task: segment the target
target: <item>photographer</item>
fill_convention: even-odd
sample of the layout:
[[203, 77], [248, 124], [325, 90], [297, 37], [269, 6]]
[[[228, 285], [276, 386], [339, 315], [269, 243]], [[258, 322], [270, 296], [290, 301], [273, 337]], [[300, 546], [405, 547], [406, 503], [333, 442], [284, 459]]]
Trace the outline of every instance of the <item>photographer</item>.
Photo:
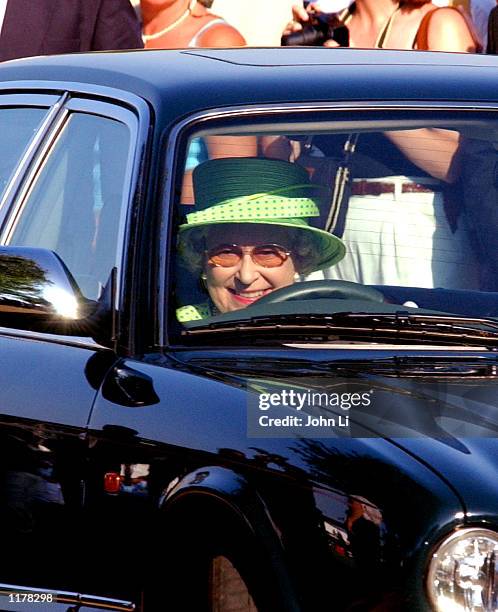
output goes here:
[[[391, 0], [357, 0], [348, 8], [336, 14], [330, 14], [325, 17], [331, 23], [330, 35], [346, 26], [349, 35], [347, 44], [330, 38], [319, 44], [326, 46], [345, 46], [365, 48], [410, 49], [441, 51], [454, 51], [475, 52], [480, 50], [480, 46], [469, 19], [457, 9], [452, 7], [437, 7], [428, 0], [406, 0], [399, 2]], [[320, 29], [319, 21], [324, 19], [318, 2], [309, 2], [306, 7], [295, 5], [293, 9], [293, 20], [287, 26], [283, 34], [283, 45], [287, 35], [312, 27]]]
[[[391, 253], [410, 251], [413, 247], [403, 228], [416, 227], [418, 232], [427, 232], [419, 238], [432, 245], [432, 237], [438, 228], [442, 228], [453, 252], [464, 252], [468, 239], [467, 230], [462, 220], [456, 225], [448, 211], [459, 209], [450, 202], [454, 189], [451, 185], [459, 180], [460, 168], [459, 159], [460, 141], [458, 131], [428, 127], [414, 130], [398, 130], [352, 135], [354, 142], [351, 171], [342, 187], [344, 195], [339, 202], [344, 212], [344, 227], [326, 227], [342, 237], [348, 247], [348, 254], [340, 264], [325, 272], [325, 277], [371, 284], [390, 284], [404, 286], [417, 286], [420, 270], [426, 269], [428, 278], [437, 258], [437, 251], [429, 249], [425, 263], [414, 264], [408, 257], [401, 265]], [[297, 44], [292, 34], [304, 31], [308, 39], [315, 33], [316, 44], [332, 47], [343, 46], [366, 48], [405, 49], [476, 52], [481, 49], [466, 16], [454, 7], [439, 8], [427, 0], [356, 0], [350, 7], [326, 17], [328, 39], [320, 41], [324, 18], [316, 3], [293, 7], [293, 20], [284, 31], [283, 44]], [[346, 147], [343, 136], [339, 135], [336, 139], [315, 137], [311, 145], [324, 160], [341, 158], [342, 151], [351, 150], [350, 144]], [[438, 278], [439, 286], [451, 285], [459, 275], [459, 263], [447, 265]], [[376, 226], [375, 253], [362, 228]], [[415, 196], [407, 198], [398, 195], [394, 183], [403, 184], [406, 191], [414, 192]], [[393, 209], [400, 220], [393, 230]], [[384, 184], [394, 192], [383, 192]], [[377, 163], [382, 152], [382, 166]], [[298, 162], [307, 165], [300, 155]]]
[[[407, 49], [442, 51], [479, 52], [481, 48], [468, 17], [457, 9], [452, 7], [437, 7], [428, 0], [357, 0], [337, 14], [328, 14], [325, 20], [330, 24], [329, 35], [339, 34], [336, 38], [344, 38], [344, 27], [347, 28], [347, 44], [342, 46], [366, 48]], [[459, 146], [453, 134], [443, 130], [418, 130], [407, 139], [394, 132], [386, 135], [408, 158], [432, 176], [449, 183], [456, 181], [453, 159]], [[283, 34], [283, 43], [288, 42], [295, 44], [293, 36], [289, 42], [288, 36], [307, 29], [311, 34], [324, 29], [317, 21], [323, 22], [324, 16], [320, 10], [318, 2], [308, 2], [306, 8], [298, 5], [293, 6], [293, 20], [287, 26]], [[412, 136], [419, 139], [430, 138], [435, 155], [433, 160], [422, 160], [413, 158], [412, 147], [414, 141]], [[336, 40], [330, 38], [321, 43], [325, 46], [336, 47], [342, 44]], [[337, 4], [348, 0], [335, 0]], [[321, 35], [314, 35], [318, 40]]]

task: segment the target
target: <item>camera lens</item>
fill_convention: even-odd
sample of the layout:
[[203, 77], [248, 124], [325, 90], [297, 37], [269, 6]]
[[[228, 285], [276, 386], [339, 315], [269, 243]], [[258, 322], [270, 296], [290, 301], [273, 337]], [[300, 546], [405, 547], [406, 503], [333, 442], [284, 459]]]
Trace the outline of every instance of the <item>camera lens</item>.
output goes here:
[[322, 44], [326, 39], [322, 31], [312, 26], [306, 26], [302, 30], [282, 36], [281, 41], [281, 46], [317, 46]]

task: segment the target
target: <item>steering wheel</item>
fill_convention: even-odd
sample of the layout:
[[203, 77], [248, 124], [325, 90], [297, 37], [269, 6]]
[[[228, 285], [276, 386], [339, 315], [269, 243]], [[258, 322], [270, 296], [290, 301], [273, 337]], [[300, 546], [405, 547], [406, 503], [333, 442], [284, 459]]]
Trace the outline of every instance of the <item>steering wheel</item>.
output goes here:
[[322, 298], [345, 299], [355, 299], [381, 303], [385, 302], [384, 295], [375, 288], [352, 282], [339, 280], [318, 280], [301, 282], [275, 290], [257, 300], [253, 305], [269, 304], [278, 303], [291, 300], [300, 299], [313, 299]]

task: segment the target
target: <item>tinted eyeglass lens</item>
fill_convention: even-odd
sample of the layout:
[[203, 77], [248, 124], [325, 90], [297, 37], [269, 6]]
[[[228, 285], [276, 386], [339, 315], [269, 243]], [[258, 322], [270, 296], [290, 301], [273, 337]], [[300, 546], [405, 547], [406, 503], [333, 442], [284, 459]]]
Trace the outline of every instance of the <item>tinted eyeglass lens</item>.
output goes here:
[[[262, 245], [253, 248], [250, 252], [253, 262], [260, 266], [269, 268], [281, 266], [286, 260], [289, 254], [284, 248], [277, 245]], [[211, 265], [225, 267], [230, 267], [238, 265], [243, 255], [243, 249], [235, 244], [231, 246], [224, 246], [213, 249], [208, 252], [208, 261]]]
[[253, 261], [259, 265], [266, 267], [277, 267], [282, 265], [288, 257], [287, 253], [283, 248], [276, 245], [262, 245], [254, 248], [252, 254]]
[[237, 265], [240, 261], [242, 256], [242, 252], [240, 248], [235, 246], [233, 247], [224, 247], [212, 250], [208, 254], [208, 260], [210, 264], [217, 266], [225, 267], [229, 267]]

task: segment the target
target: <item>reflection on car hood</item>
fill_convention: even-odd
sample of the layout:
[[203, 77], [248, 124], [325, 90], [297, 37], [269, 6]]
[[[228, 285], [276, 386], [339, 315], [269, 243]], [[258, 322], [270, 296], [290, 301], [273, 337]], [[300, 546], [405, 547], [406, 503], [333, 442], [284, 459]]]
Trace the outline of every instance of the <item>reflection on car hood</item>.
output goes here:
[[[215, 369], [210, 359], [209, 376], [229, 384], [259, 392], [263, 389], [276, 390], [284, 388], [304, 389], [309, 388], [331, 392], [340, 390], [344, 384], [359, 391], [368, 390], [376, 399], [374, 412], [348, 411], [353, 425], [349, 434], [353, 437], [373, 439], [368, 444], [375, 444], [374, 438], [386, 438], [438, 474], [462, 500], [462, 504], [472, 516], [494, 515], [498, 506], [498, 482], [496, 478], [498, 467], [498, 378], [494, 359], [482, 360], [471, 358], [418, 359], [400, 358], [372, 363], [345, 363], [341, 366], [324, 361], [277, 360], [272, 356], [272, 367], [261, 358], [253, 358], [217, 360]], [[205, 361], [196, 359], [190, 363], [202, 367], [208, 365]]]
[[470, 520], [475, 521], [489, 517], [496, 517], [496, 511], [498, 507], [498, 482], [496, 477], [498, 469], [498, 438], [476, 438], [460, 437], [457, 442], [447, 439], [407, 439], [397, 440], [401, 447], [417, 457], [422, 459], [446, 479], [456, 490], [461, 498]]

